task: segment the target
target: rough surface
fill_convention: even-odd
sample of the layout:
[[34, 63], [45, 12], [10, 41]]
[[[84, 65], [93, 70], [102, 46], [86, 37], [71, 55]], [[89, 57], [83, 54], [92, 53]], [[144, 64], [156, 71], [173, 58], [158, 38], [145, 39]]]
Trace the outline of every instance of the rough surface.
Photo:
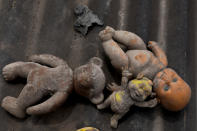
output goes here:
[[[121, 70], [122, 67], [130, 68], [133, 78], [136, 78], [138, 74], [142, 74], [150, 79], [153, 79], [158, 72], [163, 69], [167, 66], [167, 57], [162, 49], [160, 48], [156, 42], [151, 41], [148, 43], [148, 47], [151, 51], [147, 50], [145, 44], [141, 38], [135, 34], [130, 32], [124, 31], [115, 30], [111, 27], [107, 26], [104, 30], [99, 33], [100, 39], [101, 37], [103, 47], [105, 52], [110, 59], [112, 64], [116, 69]], [[125, 53], [118, 44], [118, 42], [128, 47], [128, 49]]]
[[[188, 103], [190, 99], [191, 94], [191, 90], [187, 83], [174, 71], [171, 69], [166, 69], [168, 64], [167, 57], [165, 53], [159, 46], [155, 41], [149, 41], [147, 46], [150, 50], [149, 52], [145, 47], [145, 43], [141, 42], [139, 37], [135, 35], [130, 35], [134, 33], [123, 31], [117, 31], [108, 26], [98, 34], [103, 42], [102, 44], [106, 54], [110, 59], [113, 66], [118, 69], [122, 68], [129, 68], [130, 72], [135, 79], [138, 76], [142, 75], [152, 80], [159, 74], [163, 74], [154, 80], [154, 84], [156, 87], [160, 87], [160, 90], [168, 86], [167, 88], [171, 88], [166, 93], [161, 91], [157, 91], [158, 98], [162, 100], [162, 105], [167, 109], [174, 111], [178, 111], [183, 109]], [[130, 48], [124, 53], [124, 52], [117, 43], [117, 41], [121, 43]], [[177, 78], [174, 82], [173, 78]], [[136, 39], [134, 41], [130, 39]], [[166, 73], [169, 71], [171, 73]]]
[[131, 106], [134, 105], [140, 107], [147, 107], [151, 108], [155, 107], [158, 103], [157, 98], [153, 99], [146, 101], [145, 101], [148, 96], [154, 96], [152, 92], [152, 85], [153, 85], [152, 81], [144, 77], [142, 78], [140, 78], [132, 80], [128, 83], [126, 82], [128, 85], [124, 88], [125, 87], [121, 87], [113, 83], [113, 85], [109, 85], [109, 87], [108, 87], [113, 93], [101, 104], [97, 105], [98, 110], [99, 109], [103, 109], [109, 106], [110, 106], [112, 110], [115, 114], [111, 117], [110, 125], [114, 128], [117, 128], [119, 119], [120, 119], [129, 111]]
[[75, 6], [74, 12], [77, 17], [77, 19], [74, 24], [74, 29], [79, 32], [83, 34], [84, 35], [86, 35], [89, 29], [89, 27], [96, 25], [96, 24], [101, 26], [102, 24], [103, 26], [103, 21], [95, 14], [85, 5], [81, 5], [83, 4], [79, 5], [76, 8]]
[[[68, 66], [66, 62], [59, 58], [48, 54], [38, 55], [31, 56], [29, 60], [33, 62], [17, 62], [6, 65], [3, 69], [3, 76], [6, 80], [10, 81], [15, 79], [18, 77], [22, 77], [27, 79], [27, 83], [17, 98], [9, 96], [6, 96], [2, 101], [1, 106], [7, 111], [13, 115], [19, 118], [24, 118], [26, 115], [26, 113], [30, 115], [39, 115], [48, 113], [53, 111], [63, 104], [66, 100], [68, 96], [71, 92], [73, 87], [73, 76], [72, 69]], [[47, 95], [52, 95], [47, 100], [39, 104], [38, 103], [42, 98]], [[51, 66], [52, 68], [45, 66], [39, 64], [43, 64]]]
[[103, 66], [103, 62], [100, 58], [96, 57], [94, 57], [90, 59], [88, 63], [79, 67], [74, 70], [74, 87], [76, 92], [82, 96], [83, 96], [89, 99], [92, 103], [97, 104], [101, 103], [103, 101], [104, 97], [103, 91], [105, 87], [106, 79], [104, 74], [101, 68]]
[[[73, 29], [73, 24], [76, 19], [73, 13], [73, 9], [78, 4], [85, 4], [97, 14], [102, 17], [105, 24], [121, 30], [126, 30], [130, 32], [134, 32], [142, 38], [145, 43], [149, 40], [157, 41], [160, 46], [164, 49], [168, 57], [168, 65], [174, 68], [179, 75], [189, 84], [192, 90], [192, 95], [188, 106], [184, 110], [174, 113], [165, 110], [160, 105], [153, 109], [155, 110], [139, 108], [134, 106], [120, 122], [116, 131], [183, 131], [192, 131], [197, 130], [197, 119], [196, 115], [197, 108], [196, 104], [197, 84], [196, 86], [197, 64], [196, 46], [197, 40], [197, 19], [196, 15], [197, 9], [197, 0], [103, 0], [26, 0], [0, 0], [0, 73], [5, 65], [17, 61], [24, 61], [33, 54], [44, 54], [42, 53], [52, 54], [66, 60], [69, 66], [73, 69], [84, 64], [91, 58], [96, 56], [102, 59], [104, 63], [103, 68], [106, 78], [107, 83], [112, 81], [119, 82], [121, 77], [112, 66], [108, 58], [105, 54], [102, 47], [101, 42], [98, 37], [98, 32], [102, 29], [99, 27], [95, 27], [84, 38]], [[46, 115], [38, 116], [31, 116], [24, 120], [17, 119], [5, 112], [4, 108], [0, 108], [0, 131], [65, 131], [65, 129], [72, 131], [85, 127], [90, 126], [94, 127], [102, 131], [114, 131], [110, 126], [109, 122], [111, 115], [111, 111], [106, 110], [102, 111], [98, 111], [92, 103], [76, 94], [72, 94], [64, 104], [54, 112]], [[0, 74], [0, 102], [7, 95], [17, 97], [24, 86], [23, 80], [18, 80], [15, 84], [6, 82]], [[108, 96], [108, 91], [104, 90], [105, 96]]]

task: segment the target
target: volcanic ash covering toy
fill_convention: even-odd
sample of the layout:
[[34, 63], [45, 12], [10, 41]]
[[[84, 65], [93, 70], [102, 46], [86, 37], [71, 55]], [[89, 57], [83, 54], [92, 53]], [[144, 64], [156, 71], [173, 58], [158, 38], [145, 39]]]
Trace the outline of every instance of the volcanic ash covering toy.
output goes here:
[[96, 57], [92, 57], [89, 62], [86, 64], [79, 67], [74, 70], [74, 87], [76, 92], [80, 95], [85, 97], [89, 99], [92, 103], [97, 104], [101, 103], [103, 100], [104, 99], [103, 90], [105, 86], [106, 80], [105, 81], [105, 76], [101, 68], [103, 64], [103, 62], [100, 58]]
[[[115, 84], [109, 85], [108, 89], [114, 92], [101, 104], [96, 106], [99, 109], [103, 109], [109, 106], [111, 106], [112, 111], [116, 113], [111, 117], [111, 121], [110, 123], [111, 127], [116, 128], [117, 128], [118, 124], [118, 120], [122, 118], [129, 110], [132, 105], [134, 105], [140, 107], [147, 107], [151, 108], [155, 107], [158, 103], [157, 99], [156, 98], [145, 101], [146, 100], [148, 96], [154, 97], [155, 95], [156, 94], [152, 92], [152, 85], [153, 85], [152, 81], [145, 77], [140, 78], [139, 76], [139, 78], [132, 80], [129, 83], [126, 87], [122, 87]], [[123, 73], [123, 77], [129, 77], [127, 74], [128, 71], [124, 70]], [[125, 81], [126, 83], [129, 81]]]
[[[111, 27], [107, 26], [104, 30], [99, 33], [99, 35], [102, 41], [102, 45], [106, 54], [110, 59], [112, 64], [116, 69], [121, 70], [122, 67], [126, 67], [131, 69], [131, 73], [135, 79], [138, 74], [142, 74], [151, 80], [153, 80], [154, 88], [160, 100], [162, 105], [167, 109], [173, 111], [177, 111], [181, 110], [186, 106], [190, 99], [191, 94], [191, 90], [189, 86], [173, 69], [167, 68], [168, 63], [166, 55], [156, 42], [152, 41], [148, 42], [147, 47], [151, 50], [147, 50], [146, 45], [140, 37], [135, 34], [131, 32], [119, 30], [115, 30]], [[125, 52], [122, 50], [118, 43], [120, 43], [125, 46], [129, 49]]]
[[[3, 69], [3, 75], [5, 79], [10, 81], [15, 79], [16, 77], [20, 77], [27, 78], [27, 83], [17, 98], [9, 96], [5, 97], [2, 101], [1, 106], [10, 113], [15, 116], [19, 118], [25, 118], [26, 114], [33, 115], [45, 114], [51, 112], [60, 106], [64, 103], [71, 92], [73, 87], [73, 73], [71, 69], [64, 60], [54, 56], [46, 54], [42, 55], [35, 55], [29, 58], [31, 62], [17, 62], [6, 65]], [[51, 95], [51, 97], [45, 101], [39, 104], [35, 105], [38, 102], [46, 95]], [[50, 67], [42, 65], [41, 64], [49, 65]]]

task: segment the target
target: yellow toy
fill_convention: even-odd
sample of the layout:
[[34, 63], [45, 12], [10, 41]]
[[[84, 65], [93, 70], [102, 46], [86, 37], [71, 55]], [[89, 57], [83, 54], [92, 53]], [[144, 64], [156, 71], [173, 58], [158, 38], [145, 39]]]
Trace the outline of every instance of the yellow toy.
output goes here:
[[111, 105], [111, 108], [113, 112], [115, 112], [111, 119], [111, 127], [116, 128], [117, 128], [118, 122], [118, 120], [122, 118], [129, 110], [132, 105], [134, 105], [140, 107], [147, 107], [151, 108], [156, 106], [158, 102], [156, 98], [152, 99], [148, 101], [145, 101], [148, 96], [154, 97], [155, 95], [156, 94], [152, 92], [152, 85], [153, 85], [152, 81], [145, 77], [141, 74], [138, 75], [137, 79], [132, 80], [128, 83], [129, 78], [131, 75], [128, 70], [124, 69], [123, 72], [122, 77], [122, 81], [124, 77], [124, 79], [123, 83], [127, 83], [126, 85], [121, 83], [121, 86], [119, 86], [114, 83], [111, 84], [113, 85], [108, 85], [108, 89], [114, 92], [101, 104], [97, 105], [98, 110], [99, 109], [103, 109]]
[[75, 131], [100, 131], [98, 129], [91, 127], [86, 127], [82, 128]]

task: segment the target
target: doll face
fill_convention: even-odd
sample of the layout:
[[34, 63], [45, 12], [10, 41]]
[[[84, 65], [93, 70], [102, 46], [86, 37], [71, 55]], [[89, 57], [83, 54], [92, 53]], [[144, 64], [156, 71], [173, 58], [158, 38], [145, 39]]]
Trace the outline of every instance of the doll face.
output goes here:
[[180, 110], [188, 103], [190, 98], [191, 92], [190, 88], [186, 82], [173, 70], [169, 68], [167, 68], [157, 74], [153, 82], [154, 84], [154, 89], [156, 92], [160, 100], [162, 105], [169, 110], [175, 111]]
[[144, 101], [150, 94], [151, 96], [152, 90], [152, 81], [151, 81], [146, 78], [144, 78], [140, 80], [135, 79], [135, 80], [130, 81], [129, 85], [129, 89], [131, 97], [132, 98], [137, 101]]

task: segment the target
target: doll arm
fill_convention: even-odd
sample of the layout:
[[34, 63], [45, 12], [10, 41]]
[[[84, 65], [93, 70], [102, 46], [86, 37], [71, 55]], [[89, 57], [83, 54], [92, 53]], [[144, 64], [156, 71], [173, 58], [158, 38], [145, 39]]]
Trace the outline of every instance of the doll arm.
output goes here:
[[159, 47], [157, 43], [153, 41], [149, 41], [148, 44], [148, 48], [152, 50], [152, 51], [159, 60], [165, 67], [166, 65], [167, 67], [168, 63], [167, 57], [164, 51]]
[[159, 102], [158, 102], [157, 98], [153, 98], [155, 99], [152, 99], [148, 101], [139, 102], [135, 102], [135, 106], [142, 107], [147, 107], [151, 108], [156, 107]]

